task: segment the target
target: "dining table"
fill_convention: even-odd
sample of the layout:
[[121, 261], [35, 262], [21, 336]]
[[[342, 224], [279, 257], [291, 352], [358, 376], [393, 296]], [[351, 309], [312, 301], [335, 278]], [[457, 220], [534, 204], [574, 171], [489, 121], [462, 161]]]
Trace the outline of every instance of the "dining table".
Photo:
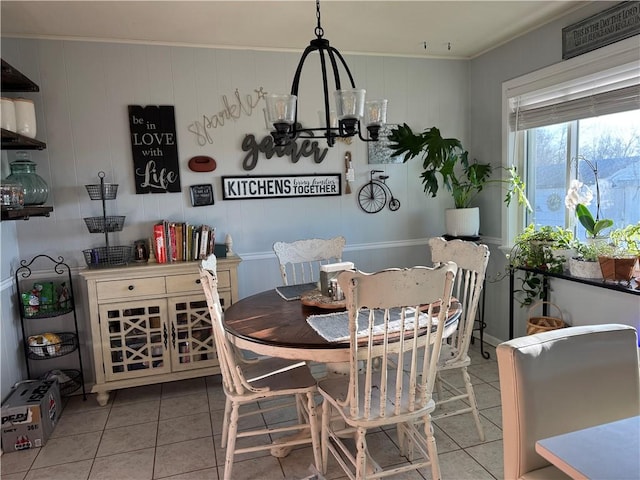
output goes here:
[[[227, 308], [224, 313], [224, 325], [229, 341], [238, 348], [252, 351], [258, 354], [294, 360], [311, 361], [334, 365], [350, 362], [349, 339], [333, 342], [326, 339], [317, 332], [307, 321], [308, 317], [346, 310], [343, 302], [305, 302], [305, 297], [286, 300], [275, 288], [240, 299]], [[451, 304], [445, 324], [444, 337], [448, 337], [455, 331], [462, 309], [461, 303], [454, 299]], [[426, 334], [426, 328], [421, 331]]]
[[640, 479], [640, 415], [628, 418], [593, 426], [588, 428], [562, 434], [539, 440], [535, 443], [535, 451], [573, 479], [592, 479], [596, 480], [613, 479]]

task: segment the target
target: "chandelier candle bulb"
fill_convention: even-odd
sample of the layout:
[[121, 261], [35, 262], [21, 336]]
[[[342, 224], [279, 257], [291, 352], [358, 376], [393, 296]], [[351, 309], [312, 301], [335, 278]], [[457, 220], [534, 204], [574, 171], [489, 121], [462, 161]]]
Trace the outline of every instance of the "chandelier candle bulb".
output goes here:
[[274, 124], [281, 123], [288, 125], [293, 124], [295, 116], [297, 97], [293, 95], [267, 94], [266, 98], [267, 110], [267, 115], [270, 122]]
[[372, 126], [381, 126], [386, 123], [387, 109], [387, 99], [381, 100], [373, 100], [365, 102], [366, 112], [366, 118], [365, 122], [367, 127]]
[[339, 120], [350, 119], [358, 119], [364, 116], [364, 101], [366, 93], [365, 89], [347, 89], [345, 90], [338, 90], [334, 92], [338, 117]]

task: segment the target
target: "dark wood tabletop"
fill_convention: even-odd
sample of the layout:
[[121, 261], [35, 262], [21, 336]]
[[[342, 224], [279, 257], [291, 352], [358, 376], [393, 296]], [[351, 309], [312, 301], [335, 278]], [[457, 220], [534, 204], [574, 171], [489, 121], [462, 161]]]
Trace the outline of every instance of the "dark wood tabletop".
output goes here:
[[[308, 316], [328, 313], [334, 311], [344, 311], [344, 309], [331, 310], [304, 305], [298, 300], [286, 301], [273, 289], [244, 298], [225, 309], [224, 316], [224, 323], [231, 342], [240, 348], [248, 349], [257, 353], [285, 358], [326, 362], [343, 362], [349, 360], [349, 342], [329, 342], [317, 333], [306, 321]], [[458, 308], [451, 313], [445, 325], [457, 322], [461, 308], [459, 303], [455, 302]]]

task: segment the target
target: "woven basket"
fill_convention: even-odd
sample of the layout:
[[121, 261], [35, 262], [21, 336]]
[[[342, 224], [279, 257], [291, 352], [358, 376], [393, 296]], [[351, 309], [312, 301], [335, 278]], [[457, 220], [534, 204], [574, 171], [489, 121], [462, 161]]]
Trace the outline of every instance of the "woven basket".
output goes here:
[[[527, 328], [526, 333], [529, 335], [553, 330], [566, 327], [567, 326], [563, 319], [561, 310], [556, 304], [546, 301], [539, 301], [529, 307], [529, 318], [527, 322]], [[543, 316], [531, 316], [531, 312], [536, 306], [546, 304], [553, 306], [558, 311], [559, 317]]]

